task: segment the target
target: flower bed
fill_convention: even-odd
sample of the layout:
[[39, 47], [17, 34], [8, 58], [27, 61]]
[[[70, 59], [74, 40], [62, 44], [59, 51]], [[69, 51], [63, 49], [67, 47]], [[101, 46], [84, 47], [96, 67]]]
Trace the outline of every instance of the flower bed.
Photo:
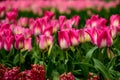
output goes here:
[[[120, 39], [120, 13], [117, 8], [112, 10], [116, 11], [115, 14], [109, 13], [105, 10], [105, 18], [104, 18], [99, 15], [86, 11], [83, 13], [81, 11], [80, 15], [86, 15], [84, 16], [75, 15], [75, 13], [69, 15], [65, 14], [67, 16], [61, 15], [59, 14], [61, 13], [54, 13], [49, 11], [45, 11], [43, 15], [44, 16], [39, 17], [39, 16], [35, 18], [34, 15], [29, 17], [21, 16], [20, 16], [22, 12], [19, 12], [19, 10], [14, 8], [10, 10], [6, 10], [6, 8], [1, 6], [0, 11], [0, 66], [0, 80], [47, 80], [78, 80], [82, 79], [93, 80], [102, 80], [106, 79], [111, 80], [119, 80], [120, 76], [120, 59], [119, 61], [120, 53], [120, 47], [119, 43]], [[24, 11], [23, 14], [27, 14]], [[100, 12], [101, 15], [104, 12]], [[87, 14], [83, 14], [85, 13], [89, 13]], [[69, 16], [69, 18], [66, 17]], [[14, 67], [17, 66], [19, 67]]]

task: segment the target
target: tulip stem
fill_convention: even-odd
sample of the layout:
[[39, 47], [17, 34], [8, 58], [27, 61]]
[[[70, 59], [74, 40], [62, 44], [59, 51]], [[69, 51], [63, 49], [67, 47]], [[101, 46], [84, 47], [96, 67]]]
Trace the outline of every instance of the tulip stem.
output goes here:
[[19, 67], [21, 67], [21, 51], [19, 51]]
[[68, 52], [66, 50], [66, 58], [68, 61]]
[[48, 53], [48, 57], [50, 55], [52, 47], [52, 44], [49, 48]]

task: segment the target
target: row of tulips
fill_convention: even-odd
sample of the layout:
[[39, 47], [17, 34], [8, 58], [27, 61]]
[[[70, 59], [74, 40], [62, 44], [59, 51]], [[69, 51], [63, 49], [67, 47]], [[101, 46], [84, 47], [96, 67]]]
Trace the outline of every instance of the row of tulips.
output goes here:
[[[120, 16], [119, 14], [115, 14], [110, 17], [110, 22], [109, 20], [107, 25], [107, 20], [104, 18], [100, 17], [97, 15], [92, 15], [90, 19], [86, 20], [86, 24], [85, 24], [84, 28], [78, 28], [81, 18], [75, 14], [72, 18], [68, 19], [64, 16], [63, 15], [59, 16], [59, 20], [55, 18], [55, 14], [52, 12], [47, 11], [45, 12], [43, 17], [38, 18], [34, 19], [34, 18], [21, 17], [17, 21], [18, 12], [17, 8], [12, 10], [8, 12], [6, 12], [4, 17], [0, 19], [0, 55], [3, 55], [0, 60], [0, 62], [5, 63], [7, 62], [3, 61], [8, 58], [12, 61], [14, 59], [9, 58], [8, 56], [14, 55], [11, 57], [15, 56], [13, 63], [15, 64], [10, 63], [10, 64], [19, 66], [21, 68], [24, 61], [21, 58], [22, 54], [24, 59], [24, 55], [23, 56], [24, 51], [26, 51], [33, 54], [29, 54], [27, 55], [32, 55], [30, 59], [32, 61], [36, 61], [29, 63], [37, 63], [41, 64], [41, 63], [45, 66], [45, 70], [47, 70], [46, 74], [47, 76], [45, 77], [52, 79], [50, 74], [55, 70], [50, 68], [52, 67], [54, 62], [55, 69], [58, 69], [55, 67], [62, 67], [63, 64], [60, 63], [60, 61], [66, 64], [67, 63], [71, 62], [76, 59], [76, 58], [72, 60], [70, 56], [71, 56], [71, 52], [68, 50], [74, 48], [79, 50], [78, 46], [85, 43], [90, 42], [94, 45], [92, 46], [98, 46], [99, 50], [100, 49], [104, 47], [111, 47], [113, 44], [113, 42], [117, 35], [120, 31]], [[61, 74], [63, 73], [64, 69], [63, 68], [59, 73], [61, 80], [73, 80], [77, 77], [73, 77], [72, 73], [67, 73], [69, 72], [73, 72], [70, 70], [66, 71], [67, 72], [62, 75]], [[60, 56], [62, 53], [62, 51], [66, 51], [65, 61], [63, 60], [55, 59], [57, 54]], [[21, 72], [22, 76], [26, 75], [28, 73], [31, 75], [35, 74], [30, 70], [29, 72], [29, 70], [22, 73]], [[97, 77], [97, 80], [102, 79], [102, 77], [92, 75], [92, 79], [96, 79]], [[56, 45], [60, 48], [56, 48], [54, 49], [61, 51], [60, 54], [56, 52], [53, 52], [54, 47], [58, 47]], [[78, 55], [77, 51], [73, 50], [73, 53]], [[5, 57], [4, 54], [8, 53], [8, 52], [10, 53], [6, 56]], [[45, 52], [48, 52], [48, 56], [46, 56]], [[112, 51], [108, 50], [108, 54]], [[80, 58], [79, 57], [78, 62], [80, 62]], [[18, 58], [20, 61], [16, 62]], [[50, 72], [49, 70], [54, 70]], [[19, 56], [16, 54], [17, 52]], [[40, 74], [36, 74], [36, 76], [38, 75]], [[91, 75], [89, 75], [90, 77], [91, 79]], [[68, 68], [64, 67], [65, 68], [67, 69]], [[30, 77], [33, 78], [33, 76]], [[8, 80], [8, 79], [9, 78], [5, 79]], [[13, 80], [13, 79], [14, 78], [10, 79]], [[38, 54], [37, 56], [35, 55]], [[42, 79], [37, 79], [40, 80]], [[53, 59], [53, 63], [52, 62]]]
[[63, 49], [65, 49], [71, 46], [75, 46], [79, 44], [79, 43], [91, 41], [91, 42], [99, 47], [105, 47], [105, 46], [109, 47], [111, 46], [113, 42], [113, 38], [115, 38], [116, 34], [119, 33], [120, 29], [120, 15], [117, 14], [110, 17], [110, 23], [109, 25], [105, 25], [107, 24], [107, 20], [104, 18], [102, 18], [97, 15], [93, 15], [90, 19], [86, 20], [86, 23], [84, 28], [78, 29], [77, 28], [80, 18], [80, 17], [76, 15], [74, 16], [70, 19], [68, 19], [64, 16], [59, 16], [59, 18], [58, 20], [53, 18], [54, 17], [54, 13], [47, 11], [45, 13], [43, 17], [35, 19], [31, 18], [30, 19], [23, 17], [23, 18], [21, 17], [18, 21], [16, 20], [17, 16], [17, 11], [15, 10], [6, 13], [6, 18], [1, 20], [0, 27], [0, 49], [2, 49], [4, 47], [5, 50], [9, 51], [13, 48], [13, 44], [16, 49], [29, 50], [29, 51], [32, 50], [32, 44], [31, 46], [32, 39], [32, 35], [34, 35], [36, 39], [36, 44], [39, 44], [40, 49], [45, 49], [49, 46], [52, 46], [54, 41], [54, 39], [53, 34], [57, 32], [58, 32], [58, 40], [59, 46]]
[[[107, 8], [115, 7], [119, 2], [120, 4], [119, 0], [116, 0], [108, 2], [97, 0], [91, 1], [93, 0], [84, 0], [86, 1], [82, 0], [76, 0], [78, 1], [72, 0], [73, 1], [69, 0], [62, 1], [60, 0], [55, 0], [51, 1], [49, 0], [43, 1], [45, 0], [40, 1], [36, 0], [37, 1], [30, 0], [32, 1], [18, 1], [20, 0], [15, 1], [11, 1], [7, 0], [9, 1], [2, 1], [0, 4], [0, 6], [5, 6], [7, 10], [8, 9], [13, 8], [18, 8], [19, 10], [26, 11], [33, 11], [33, 12], [38, 14], [42, 14], [42, 8], [51, 8], [52, 10], [56, 9], [60, 11], [58, 12], [65, 13], [69, 13], [71, 8], [74, 9], [79, 10], [89, 8], [95, 8], [99, 10], [103, 8], [109, 9]], [[5, 4], [10, 4], [8, 5]], [[22, 5], [19, 5], [20, 4]]]

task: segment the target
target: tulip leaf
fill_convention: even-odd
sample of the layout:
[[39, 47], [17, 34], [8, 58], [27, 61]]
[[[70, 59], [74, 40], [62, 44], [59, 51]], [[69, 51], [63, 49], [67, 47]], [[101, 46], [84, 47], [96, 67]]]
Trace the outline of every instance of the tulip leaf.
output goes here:
[[19, 62], [19, 54], [17, 54], [14, 59], [13, 62], [15, 65]]
[[94, 47], [88, 51], [83, 62], [84, 62], [88, 63], [92, 56], [94, 51], [99, 47], [96, 46]]
[[113, 76], [109, 73], [109, 69], [106, 68], [103, 63], [102, 63], [98, 60], [97, 59], [93, 59], [95, 68], [97, 69], [95, 70], [99, 70], [103, 75], [106, 79], [113, 80]]

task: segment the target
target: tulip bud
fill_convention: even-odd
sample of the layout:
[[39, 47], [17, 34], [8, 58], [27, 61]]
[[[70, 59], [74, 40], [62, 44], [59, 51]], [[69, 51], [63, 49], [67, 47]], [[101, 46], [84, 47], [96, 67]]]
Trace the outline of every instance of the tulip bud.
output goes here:
[[58, 39], [59, 47], [60, 45], [61, 49], [65, 49], [69, 47], [70, 46], [70, 42], [69, 38], [68, 31], [59, 31], [58, 34]]
[[43, 50], [47, 48], [51, 45], [53, 44], [53, 37], [52, 36], [40, 35], [39, 38], [39, 45], [40, 49], [44, 49]]
[[21, 34], [16, 34], [15, 37], [15, 48], [17, 49], [19, 49], [23, 48], [24, 44], [24, 36]]
[[42, 32], [42, 28], [39, 22], [40, 21], [35, 21], [34, 25], [33, 26], [33, 31], [34, 35], [40, 35]]
[[72, 29], [70, 30], [69, 31], [69, 37], [71, 45], [75, 46], [79, 44], [78, 34], [77, 30]]
[[4, 48], [6, 51], [10, 51], [13, 47], [13, 43], [14, 39], [13, 36], [7, 36], [5, 39], [4, 44]]
[[113, 41], [112, 37], [110, 33], [110, 30], [108, 29], [103, 29], [99, 31], [102, 32], [98, 34], [97, 43], [98, 47], [107, 47], [105, 46], [110, 47], [112, 45]]

